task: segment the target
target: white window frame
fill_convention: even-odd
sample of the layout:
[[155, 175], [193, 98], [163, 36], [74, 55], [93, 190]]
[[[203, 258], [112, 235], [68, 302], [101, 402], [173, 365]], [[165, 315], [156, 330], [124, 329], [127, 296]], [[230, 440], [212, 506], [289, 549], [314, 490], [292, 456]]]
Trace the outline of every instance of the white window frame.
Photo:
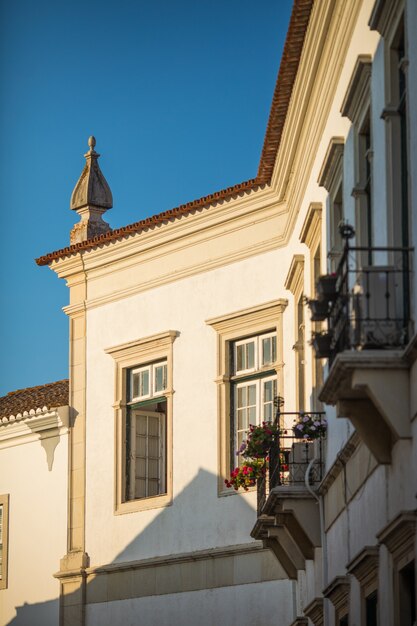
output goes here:
[[[130, 399], [130, 402], [139, 402], [156, 396], [157, 393], [163, 395], [166, 388], [166, 383], [164, 388], [160, 390], [156, 391], [156, 368], [162, 366], [167, 366], [167, 361], [165, 360], [136, 367], [131, 369], [130, 374], [130, 386], [131, 394], [133, 391], [133, 376], [142, 372], [147, 371], [149, 372], [149, 393], [144, 395], [134, 396]], [[165, 383], [166, 381], [166, 374], [165, 376]]]

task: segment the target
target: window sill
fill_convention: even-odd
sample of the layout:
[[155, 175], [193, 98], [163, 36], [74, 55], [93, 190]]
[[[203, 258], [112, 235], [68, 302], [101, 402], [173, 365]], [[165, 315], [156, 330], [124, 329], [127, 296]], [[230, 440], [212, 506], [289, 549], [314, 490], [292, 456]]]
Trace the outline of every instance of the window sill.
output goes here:
[[169, 506], [172, 504], [172, 498], [171, 494], [164, 494], [159, 496], [155, 496], [119, 503], [116, 506], [114, 513], [116, 515], [122, 515], [132, 513]]

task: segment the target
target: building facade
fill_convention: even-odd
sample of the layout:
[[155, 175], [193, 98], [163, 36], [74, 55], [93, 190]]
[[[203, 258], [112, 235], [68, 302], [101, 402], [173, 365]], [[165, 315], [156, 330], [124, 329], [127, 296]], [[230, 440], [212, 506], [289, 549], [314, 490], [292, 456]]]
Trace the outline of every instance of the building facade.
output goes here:
[[[415, 315], [417, 299], [414, 246], [417, 239], [417, 46], [417, 8], [414, 0], [295, 0], [257, 178], [123, 228], [112, 230], [102, 217], [114, 201], [99, 166], [94, 137], [90, 138], [85, 167], [73, 193], [70, 207], [81, 217], [71, 233], [71, 245], [37, 259], [67, 282], [70, 353], [68, 455], [62, 489], [67, 520], [59, 530], [61, 552], [49, 574], [59, 600], [61, 625], [159, 624], [263, 624], [333, 626], [412, 626], [416, 620], [415, 567], [417, 468], [416, 431], [417, 396]], [[264, 473], [248, 491], [234, 491], [226, 486], [250, 426], [275, 421], [277, 429]], [[13, 572], [14, 528], [12, 511], [15, 486], [9, 482], [0, 489], [8, 519], [8, 571]], [[294, 423], [320, 430], [320, 437], [295, 437]], [[15, 599], [10, 578], [9, 616], [24, 594]], [[44, 601], [40, 594], [26, 602], [40, 606]], [[10, 429], [8, 416], [0, 428]]]

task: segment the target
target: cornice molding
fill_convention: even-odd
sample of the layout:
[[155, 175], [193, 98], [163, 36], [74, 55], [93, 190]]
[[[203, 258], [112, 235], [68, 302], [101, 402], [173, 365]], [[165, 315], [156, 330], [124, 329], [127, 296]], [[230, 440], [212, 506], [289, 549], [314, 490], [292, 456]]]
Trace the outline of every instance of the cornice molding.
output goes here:
[[342, 104], [341, 111], [342, 116], [346, 117], [355, 125], [357, 125], [370, 100], [370, 84], [372, 68], [372, 57], [369, 55], [359, 55], [356, 62], [348, 88]]
[[404, 9], [404, 0], [376, 0], [368, 23], [371, 30], [376, 30], [385, 38], [397, 24], [403, 13]]
[[344, 148], [344, 137], [332, 137], [328, 146], [322, 167], [319, 174], [318, 180], [318, 184], [326, 189], [327, 192], [331, 193], [337, 180], [342, 168]]
[[330, 584], [323, 591], [323, 595], [331, 601], [335, 607], [339, 617], [343, 617], [343, 611], [347, 611], [348, 607], [350, 587], [350, 581], [348, 576], [336, 576]]
[[394, 560], [398, 561], [413, 548], [415, 542], [415, 538], [417, 523], [417, 511], [401, 511], [394, 519], [390, 521], [384, 529], [378, 533], [377, 537], [380, 543], [385, 545], [393, 556]]
[[[300, 285], [303, 282], [304, 266], [304, 255], [297, 254], [293, 256], [291, 263], [284, 285], [285, 289], [288, 289], [294, 296]], [[302, 284], [301, 289], [303, 289], [303, 284]]]
[[379, 550], [378, 546], [367, 546], [355, 556], [346, 567], [348, 572], [358, 580], [361, 586], [366, 586], [378, 579]]
[[306, 616], [311, 620], [314, 626], [323, 626], [324, 622], [323, 601], [323, 597], [316, 597], [308, 605], [304, 607], [303, 611]]
[[[324, 0], [314, 4], [298, 74], [288, 112], [286, 122], [276, 162], [272, 186], [276, 189], [278, 198], [287, 202], [289, 214], [285, 233], [286, 243], [292, 234], [313, 166], [340, 80], [344, 62], [362, 4], [360, 0], [340, 4], [337, 11], [334, 10], [334, 4], [328, 0]], [[339, 129], [346, 128], [342, 117]]]
[[150, 336], [108, 348], [104, 350], [105, 353], [110, 355], [116, 360], [130, 356], [132, 354], [136, 354], [139, 352], [146, 352], [150, 346], [152, 350], [159, 350], [171, 345], [175, 339], [179, 335], [178, 331], [169, 330], [167, 331]]
[[28, 443], [59, 435], [66, 434], [69, 428], [69, 406], [53, 409], [39, 409], [14, 416], [7, 418], [3, 418], [3, 422], [0, 426], [0, 449]]
[[217, 331], [223, 332], [229, 330], [242, 327], [242, 318], [244, 318], [244, 322], [247, 326], [252, 322], [258, 324], [265, 320], [269, 322], [275, 313], [278, 317], [284, 311], [288, 303], [288, 301], [284, 299], [279, 299], [256, 306], [234, 312], [214, 318], [206, 320], [206, 324], [211, 326]]
[[310, 250], [317, 240], [321, 238], [322, 203], [310, 203], [301, 231], [299, 238], [301, 243], [305, 243]]

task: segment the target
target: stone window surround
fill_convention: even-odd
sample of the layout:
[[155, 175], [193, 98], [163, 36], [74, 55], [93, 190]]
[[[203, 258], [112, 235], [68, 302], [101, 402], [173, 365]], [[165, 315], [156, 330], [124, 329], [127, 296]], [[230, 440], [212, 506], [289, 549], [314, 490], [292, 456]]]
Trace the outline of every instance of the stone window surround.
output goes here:
[[385, 545], [391, 555], [394, 578], [394, 585], [393, 589], [394, 595], [394, 626], [400, 626], [399, 595], [399, 571], [415, 559], [416, 539], [417, 517], [417, 511], [403, 511], [396, 516], [383, 530], [378, 533], [377, 537], [380, 543]]
[[[306, 280], [305, 292], [309, 294], [311, 298], [315, 299], [315, 258], [320, 251], [320, 263], [322, 266], [322, 203], [312, 202], [309, 206], [301, 231], [299, 238], [301, 243], [304, 243], [308, 248], [310, 252], [310, 285]], [[318, 398], [319, 387], [321, 387], [323, 375], [322, 365], [319, 359], [315, 359], [314, 350], [311, 345], [311, 357], [313, 365], [312, 370], [312, 378], [313, 400], [311, 410], [318, 411], [324, 410]], [[321, 322], [313, 322], [311, 325], [311, 330], [321, 330]]]
[[[169, 506], [172, 502], [172, 435], [173, 375], [173, 343], [178, 335], [177, 331], [171, 330], [106, 349], [106, 353], [112, 356], [115, 362], [115, 401], [113, 405], [115, 416], [115, 495], [114, 511], [116, 515]], [[123, 501], [124, 483], [125, 454], [123, 432], [126, 421], [127, 403], [127, 379], [128, 371], [133, 367], [158, 360], [167, 360], [167, 389], [163, 392], [167, 402], [166, 431], [166, 494], [128, 501]]]
[[379, 555], [379, 546], [365, 546], [350, 562], [347, 566], [348, 572], [358, 580], [361, 588], [361, 620], [365, 623], [366, 598], [378, 590], [378, 577]]
[[336, 576], [323, 592], [324, 597], [329, 599], [335, 607], [335, 624], [349, 613], [350, 585], [350, 581], [348, 576]]
[[305, 314], [304, 317], [304, 338], [303, 345], [300, 345], [299, 339], [298, 316], [298, 306], [300, 298], [302, 298], [304, 293], [304, 255], [296, 254], [293, 257], [285, 282], [285, 288], [289, 290], [294, 297], [294, 342], [293, 349], [296, 353], [296, 357], [295, 361], [296, 369], [295, 373], [296, 379], [296, 392], [295, 396], [297, 404], [297, 410], [304, 410], [305, 402], [304, 396], [304, 407], [299, 407], [300, 391], [300, 382], [304, 390], [305, 397], [305, 365], [304, 368], [304, 380], [300, 380], [300, 374], [298, 366], [298, 353], [304, 350], [304, 362], [305, 360]]
[[0, 590], [7, 589], [8, 585], [8, 538], [9, 516], [9, 494], [2, 494], [0, 497], [0, 503], [3, 507], [3, 517], [2, 542], [3, 546], [2, 555], [2, 577], [0, 580]]
[[230, 407], [231, 388], [230, 347], [233, 342], [237, 340], [270, 331], [276, 331], [277, 337], [277, 347], [276, 362], [267, 367], [276, 372], [278, 381], [278, 393], [283, 396], [283, 330], [282, 315], [288, 300], [278, 299], [260, 305], [207, 320], [205, 322], [217, 332], [217, 376], [215, 380], [217, 387], [218, 417], [218, 496], [234, 495], [236, 491], [225, 488], [224, 480], [230, 476], [231, 441], [231, 430]]

